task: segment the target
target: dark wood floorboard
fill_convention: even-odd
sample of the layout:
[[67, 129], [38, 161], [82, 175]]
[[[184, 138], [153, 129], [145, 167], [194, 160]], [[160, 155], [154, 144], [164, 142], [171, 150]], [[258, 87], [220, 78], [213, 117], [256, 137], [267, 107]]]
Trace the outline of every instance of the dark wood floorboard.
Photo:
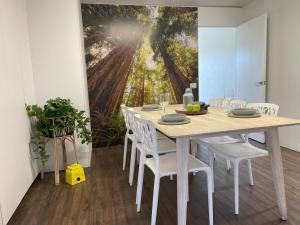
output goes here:
[[[115, 146], [115, 147], [93, 150], [92, 167], [86, 170], [87, 181], [73, 187], [63, 183], [59, 186], [55, 186], [53, 173], [46, 174], [44, 180], [36, 179], [7, 225], [133, 225], [149, 225], [151, 212], [153, 180], [153, 176], [149, 170], [145, 169], [145, 174], [142, 205], [142, 211], [137, 214], [135, 202], [137, 168], [133, 187], [128, 186], [128, 175], [129, 153], [126, 171], [122, 171], [122, 164], [123, 146]], [[215, 166], [214, 223], [216, 225], [300, 225], [300, 153], [289, 150], [283, 148], [283, 161], [287, 195], [288, 213], [289, 218], [287, 222], [281, 222], [279, 218], [272, 181], [270, 166], [268, 158], [253, 160], [253, 172], [255, 187], [248, 186], [248, 176], [246, 163], [242, 163], [240, 167], [240, 216], [235, 216], [233, 212], [233, 179], [232, 174], [227, 174], [225, 161], [217, 158]], [[190, 176], [190, 201], [188, 205], [188, 225], [208, 225], [206, 176], [200, 172], [196, 176]], [[166, 225], [177, 224], [176, 193], [176, 178], [172, 181], [167, 178], [163, 178], [161, 184], [158, 211], [157, 225]], [[207, 154], [201, 152], [199, 158], [207, 162]], [[62, 181], [64, 178], [63, 172], [61, 173]]]

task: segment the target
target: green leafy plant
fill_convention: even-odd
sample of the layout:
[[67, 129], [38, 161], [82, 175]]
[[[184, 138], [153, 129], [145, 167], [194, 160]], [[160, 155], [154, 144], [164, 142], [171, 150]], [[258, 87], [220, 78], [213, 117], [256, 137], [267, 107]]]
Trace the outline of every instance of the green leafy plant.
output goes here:
[[56, 98], [56, 99], [49, 99], [43, 107], [36, 105], [26, 105], [26, 110], [28, 115], [32, 122], [31, 146], [33, 146], [33, 151], [38, 152], [40, 156], [42, 164], [44, 166], [47, 162], [49, 157], [45, 150], [45, 145], [47, 138], [58, 137], [68, 134], [72, 134], [75, 132], [78, 138], [80, 138], [82, 144], [87, 144], [91, 142], [91, 131], [87, 128], [90, 121], [85, 115], [85, 111], [80, 111], [74, 107], [69, 99]]
[[103, 147], [121, 144], [125, 143], [124, 142], [124, 137], [126, 132], [126, 128], [123, 117], [117, 112], [112, 113], [108, 116], [105, 116], [102, 112], [98, 111], [94, 111], [92, 114], [92, 119], [93, 141], [93, 147]]

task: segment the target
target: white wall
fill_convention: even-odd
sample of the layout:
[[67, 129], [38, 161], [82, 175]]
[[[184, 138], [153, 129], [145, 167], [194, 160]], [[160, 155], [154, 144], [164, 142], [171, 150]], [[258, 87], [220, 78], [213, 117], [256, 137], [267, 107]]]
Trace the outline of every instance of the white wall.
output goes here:
[[0, 131], [0, 169], [1, 173], [0, 196], [0, 202], [2, 211], [3, 223], [6, 224], [36, 176], [38, 171], [37, 162], [31, 158], [28, 144], [30, 139], [28, 119], [25, 110], [25, 103], [35, 103], [32, 69], [30, 58], [28, 35], [27, 17], [25, 9], [25, 0], [0, 0], [0, 17], [0, 80], [0, 118], [1, 122]]
[[199, 94], [200, 100], [207, 102], [211, 98], [230, 97], [234, 97], [236, 92], [236, 28], [208, 28], [198, 28], [199, 48], [198, 56], [199, 62]]
[[[267, 97], [269, 102], [277, 103], [280, 106], [279, 115], [292, 117], [300, 119], [300, 106], [299, 102], [300, 90], [300, 69], [299, 65], [300, 51], [300, 0], [257, 0], [244, 8], [244, 21], [267, 12], [268, 16], [268, 56], [267, 60], [268, 62], [267, 73], [269, 85], [268, 86]], [[292, 149], [300, 151], [300, 126], [295, 127], [285, 128], [280, 130], [281, 145]]]
[[[44, 104], [46, 100], [57, 97], [70, 98], [74, 105], [80, 109], [87, 111], [87, 116], [89, 116], [87, 85], [85, 67], [80, 6], [79, 1], [75, 0], [27, 0], [27, 5], [30, 41], [34, 78], [38, 104]], [[83, 145], [77, 142], [79, 162], [85, 166], [90, 166], [91, 150], [91, 146]], [[73, 162], [73, 154], [72, 149], [69, 145], [68, 150], [68, 156], [69, 162]], [[53, 170], [53, 160], [51, 157], [47, 169]], [[52, 149], [51, 145], [48, 149]]]
[[199, 27], [234, 27], [240, 24], [242, 18], [242, 14], [243, 10], [240, 8], [236, 8], [208, 7], [199, 7], [198, 10], [198, 23]]

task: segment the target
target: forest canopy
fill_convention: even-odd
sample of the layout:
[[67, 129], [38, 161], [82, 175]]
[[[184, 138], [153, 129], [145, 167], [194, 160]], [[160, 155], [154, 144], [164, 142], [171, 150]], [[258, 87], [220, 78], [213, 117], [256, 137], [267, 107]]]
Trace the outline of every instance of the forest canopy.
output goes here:
[[[159, 94], [164, 93], [169, 93], [169, 103], [181, 103], [184, 91], [190, 83], [198, 81], [197, 23], [197, 8], [181, 7], [130, 6], [101, 5], [97, 4], [82, 4], [82, 10], [83, 28], [86, 58], [90, 108], [92, 115], [92, 125], [93, 135], [100, 137], [105, 126], [98, 121], [99, 116], [110, 117], [118, 113], [121, 104], [134, 107], [146, 104], [159, 103]], [[109, 124], [106, 124], [104, 129], [110, 129]], [[100, 145], [105, 145], [103, 141], [99, 141]]]

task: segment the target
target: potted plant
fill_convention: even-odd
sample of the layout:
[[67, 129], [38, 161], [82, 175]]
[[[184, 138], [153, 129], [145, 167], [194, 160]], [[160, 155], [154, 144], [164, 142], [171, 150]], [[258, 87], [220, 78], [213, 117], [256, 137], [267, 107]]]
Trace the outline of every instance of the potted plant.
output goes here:
[[56, 98], [56, 99], [49, 99], [43, 107], [36, 105], [26, 105], [26, 110], [28, 115], [32, 122], [31, 146], [34, 152], [38, 153], [41, 160], [43, 167], [47, 162], [49, 157], [45, 150], [45, 145], [48, 138], [59, 137], [66, 135], [72, 135], [75, 133], [77, 137], [81, 139], [81, 144], [87, 144], [91, 142], [91, 132], [88, 127], [90, 120], [84, 115], [85, 111], [80, 111], [74, 107], [69, 99]]

